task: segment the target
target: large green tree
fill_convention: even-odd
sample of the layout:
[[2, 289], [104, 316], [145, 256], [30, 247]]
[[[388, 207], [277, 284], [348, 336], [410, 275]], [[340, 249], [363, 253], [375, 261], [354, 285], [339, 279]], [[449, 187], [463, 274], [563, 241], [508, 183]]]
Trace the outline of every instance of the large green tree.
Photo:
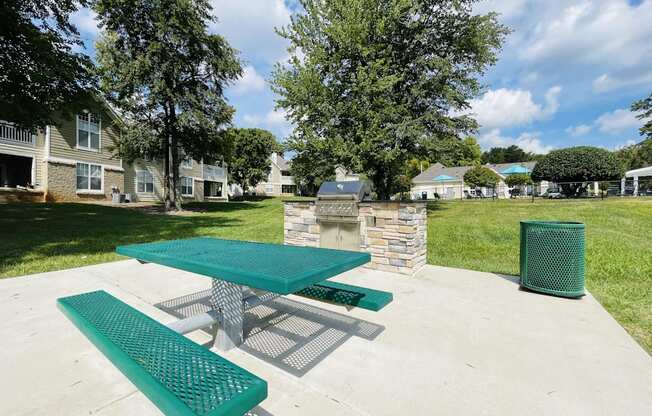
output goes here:
[[[495, 14], [480, 15], [473, 13], [474, 0], [299, 0], [304, 10], [294, 15], [290, 24], [278, 33], [290, 42], [290, 64], [278, 64], [273, 71], [273, 89], [279, 95], [278, 106], [285, 109], [296, 127], [288, 142], [289, 149], [302, 158], [304, 149], [320, 149], [332, 156], [331, 165], [341, 164], [348, 168], [365, 174], [372, 181], [379, 198], [387, 198], [400, 188], [399, 178], [407, 160], [422, 151], [428, 141], [443, 137], [458, 136], [474, 131], [478, 125], [472, 118], [460, 114], [469, 107], [469, 100], [481, 91], [479, 76], [496, 61], [496, 54], [508, 30], [499, 24]], [[317, 165], [322, 158], [316, 158], [312, 165]]]
[[604, 149], [586, 146], [579, 146], [551, 151], [539, 161], [533, 170], [531, 176], [534, 181], [548, 180], [560, 184], [563, 192], [568, 196], [578, 196], [584, 182], [592, 181], [615, 180], [620, 179], [624, 173], [624, 166], [614, 153]]
[[270, 172], [270, 157], [273, 152], [280, 152], [282, 149], [271, 132], [262, 129], [252, 128], [232, 128], [227, 131], [227, 136], [233, 147], [232, 153], [228, 159], [229, 165], [229, 174], [231, 182], [239, 185], [245, 192], [250, 188], [255, 188], [257, 184], [266, 178]]
[[448, 167], [459, 166], [466, 166], [480, 164], [481, 160], [481, 148], [474, 137], [468, 137], [461, 139], [450, 136], [428, 141], [425, 146], [427, 158], [432, 163], [440, 163]]
[[88, 4], [86, 0], [54, 0], [26, 1], [0, 1], [0, 15], [2, 19], [0, 26], [0, 117], [18, 124], [22, 127], [30, 129], [56, 123], [60, 114], [70, 118], [78, 105], [83, 107], [83, 98], [91, 96], [95, 86], [91, 70], [92, 62], [86, 55], [73, 51], [83, 46], [77, 30], [69, 21], [70, 14], [77, 10], [79, 6]]
[[128, 161], [142, 157], [163, 158], [165, 167], [165, 209], [181, 208], [179, 185], [179, 163], [185, 155], [196, 159], [221, 160], [228, 151], [225, 129], [230, 123], [234, 109], [225, 101], [224, 87], [241, 75], [241, 66], [236, 53], [222, 36], [208, 33], [207, 26], [214, 20], [208, 0], [97, 0], [95, 7], [105, 34], [97, 44], [97, 51], [101, 88], [122, 113], [127, 123], [127, 129], [117, 148], [119, 154]]

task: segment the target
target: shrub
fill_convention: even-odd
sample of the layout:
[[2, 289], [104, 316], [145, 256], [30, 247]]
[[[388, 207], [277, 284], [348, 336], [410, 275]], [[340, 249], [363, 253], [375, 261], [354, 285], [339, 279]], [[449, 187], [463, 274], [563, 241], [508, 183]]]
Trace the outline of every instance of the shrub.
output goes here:
[[516, 174], [508, 175], [505, 180], [505, 182], [508, 186], [512, 187], [516, 186], [529, 185], [533, 182], [529, 174], [519, 173], [521, 174]]
[[563, 193], [569, 196], [576, 196], [580, 192], [582, 183], [589, 181], [612, 180], [620, 179], [624, 173], [624, 167], [615, 154], [604, 149], [594, 147], [580, 146], [552, 151], [536, 164], [531, 176], [534, 181], [547, 180], [560, 184]]
[[482, 166], [477, 166], [470, 169], [465, 173], [463, 178], [465, 183], [466, 183], [473, 187], [486, 187], [493, 188], [500, 181], [500, 177], [492, 170], [486, 167]]

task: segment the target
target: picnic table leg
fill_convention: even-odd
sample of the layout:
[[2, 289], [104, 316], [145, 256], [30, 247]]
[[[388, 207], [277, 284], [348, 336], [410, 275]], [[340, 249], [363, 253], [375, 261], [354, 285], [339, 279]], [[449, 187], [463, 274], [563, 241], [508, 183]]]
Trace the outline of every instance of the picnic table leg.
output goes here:
[[221, 312], [214, 341], [214, 346], [221, 351], [229, 350], [238, 346], [243, 343], [243, 328], [244, 314], [242, 298], [242, 286], [221, 280], [213, 279], [211, 294], [211, 302], [214, 309], [218, 309]]

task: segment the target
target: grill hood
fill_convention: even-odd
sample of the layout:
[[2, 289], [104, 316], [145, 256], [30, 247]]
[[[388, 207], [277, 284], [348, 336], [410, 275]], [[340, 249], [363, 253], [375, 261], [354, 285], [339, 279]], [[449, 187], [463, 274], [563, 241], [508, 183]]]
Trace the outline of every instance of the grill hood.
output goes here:
[[335, 199], [361, 201], [370, 196], [370, 190], [368, 184], [363, 181], [329, 181], [322, 183], [317, 194], [318, 199], [325, 200], [331, 200]]

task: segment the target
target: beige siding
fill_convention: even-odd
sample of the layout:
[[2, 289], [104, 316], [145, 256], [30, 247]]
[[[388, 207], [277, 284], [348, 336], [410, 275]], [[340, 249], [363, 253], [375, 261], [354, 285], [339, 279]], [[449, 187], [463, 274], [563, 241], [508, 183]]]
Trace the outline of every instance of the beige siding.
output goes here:
[[[135, 195], [135, 201], [152, 202], [161, 202], [164, 198], [164, 168], [162, 163], [157, 161], [151, 162], [139, 160], [125, 167], [125, 192]], [[184, 197], [183, 199], [188, 201], [192, 200], [203, 201], [203, 182], [202, 178], [203, 174], [201, 162], [193, 161], [193, 165], [191, 169], [180, 168], [180, 176], [192, 177], [195, 179], [193, 188], [194, 194], [193, 198]], [[137, 193], [137, 172], [141, 170], [147, 170], [152, 174], [154, 185], [154, 192], [150, 193]]]
[[50, 156], [54, 158], [60, 158], [78, 161], [91, 162], [106, 165], [120, 166], [120, 160], [110, 149], [119, 137], [120, 132], [118, 127], [107, 112], [100, 114], [101, 118], [100, 143], [101, 147], [100, 152], [81, 149], [77, 148], [77, 122], [75, 117], [71, 120], [64, 120], [57, 126], [51, 126], [50, 147]]

